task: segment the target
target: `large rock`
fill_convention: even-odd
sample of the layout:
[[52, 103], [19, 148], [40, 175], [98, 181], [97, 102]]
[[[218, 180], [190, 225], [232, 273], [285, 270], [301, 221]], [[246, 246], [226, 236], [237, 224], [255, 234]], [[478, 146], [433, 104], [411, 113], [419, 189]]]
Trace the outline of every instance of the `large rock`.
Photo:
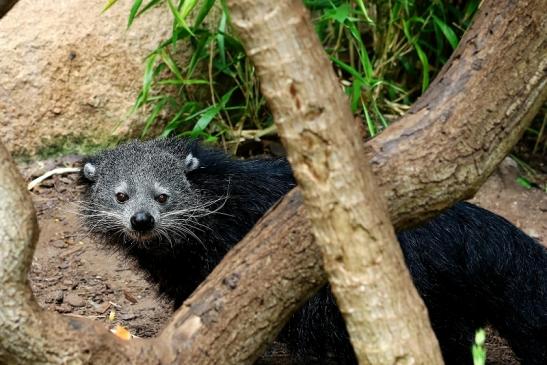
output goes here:
[[132, 0], [121, 0], [101, 16], [106, 0], [20, 0], [0, 22], [0, 138], [13, 155], [32, 155], [49, 147], [61, 145], [66, 142], [74, 144], [100, 144], [114, 135], [128, 136], [138, 130], [142, 123], [143, 115], [127, 115], [141, 87], [145, 55], [170, 34], [172, 18], [165, 7], [154, 8], [136, 21], [130, 29], [126, 31], [127, 19]]

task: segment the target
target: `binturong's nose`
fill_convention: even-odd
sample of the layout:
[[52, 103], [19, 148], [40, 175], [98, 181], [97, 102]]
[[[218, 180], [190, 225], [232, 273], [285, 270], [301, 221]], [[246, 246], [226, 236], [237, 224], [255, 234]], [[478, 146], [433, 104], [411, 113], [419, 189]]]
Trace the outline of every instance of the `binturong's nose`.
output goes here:
[[141, 211], [136, 213], [130, 218], [130, 222], [132, 227], [135, 231], [144, 232], [151, 230], [154, 226], [154, 218], [150, 213]]

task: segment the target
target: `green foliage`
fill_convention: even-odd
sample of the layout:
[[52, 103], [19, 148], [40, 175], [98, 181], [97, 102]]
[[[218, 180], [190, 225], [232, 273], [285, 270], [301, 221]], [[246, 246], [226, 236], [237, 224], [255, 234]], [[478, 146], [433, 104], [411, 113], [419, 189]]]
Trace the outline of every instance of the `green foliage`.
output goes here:
[[[387, 126], [390, 120], [402, 115], [416, 98], [427, 89], [432, 78], [447, 60], [470, 21], [480, 0], [469, 0], [463, 4], [457, 1], [379, 0], [365, 2], [361, 0], [305, 0], [305, 4], [311, 11], [316, 30], [333, 64], [350, 99], [353, 112], [362, 117], [371, 136]], [[229, 17], [224, 1], [218, 0], [134, 0], [128, 19], [128, 26], [154, 6], [168, 6], [173, 16], [172, 34], [147, 57], [142, 89], [135, 103], [135, 109], [147, 106], [150, 111], [143, 133], [147, 133], [160, 117], [166, 120], [162, 135], [183, 134], [214, 140], [218, 138], [237, 139], [243, 135], [252, 137], [271, 130], [272, 121], [264, 99], [260, 93], [254, 69], [245, 54], [241, 44], [230, 28]], [[190, 44], [192, 48], [191, 59], [185, 64], [178, 64], [176, 55], [182, 44]], [[220, 20], [214, 24], [205, 24], [209, 14], [215, 7], [221, 11]], [[208, 92], [210, 101], [205, 102], [195, 97], [196, 89]], [[117, 1], [108, 0], [105, 10]]]
[[482, 329], [477, 330], [475, 336], [474, 344], [472, 346], [473, 365], [486, 365], [486, 348], [484, 347], [486, 336], [484, 329], [480, 328]]
[[533, 187], [531, 182], [526, 178], [522, 176], [518, 176], [516, 179], [517, 184], [518, 184], [526, 189], [530, 189]]
[[526, 162], [519, 158], [515, 154], [511, 154], [510, 156], [512, 160], [516, 162], [519, 168], [520, 174], [516, 179], [516, 183], [522, 187], [528, 189], [537, 188], [547, 193], [547, 181], [544, 179], [542, 179], [542, 175], [538, 173], [535, 169]]

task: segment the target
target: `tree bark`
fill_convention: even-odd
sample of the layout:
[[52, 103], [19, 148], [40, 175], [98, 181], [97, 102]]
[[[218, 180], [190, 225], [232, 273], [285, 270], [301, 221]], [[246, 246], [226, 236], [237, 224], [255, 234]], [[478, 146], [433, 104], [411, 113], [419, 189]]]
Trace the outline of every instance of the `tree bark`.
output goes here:
[[[388, 200], [392, 219], [396, 227], [414, 225], [444, 209], [447, 201], [454, 202], [472, 197], [477, 190], [518, 141], [547, 98], [547, 16], [547, 2], [543, 0], [501, 1], [483, 1], [471, 27], [467, 30], [454, 53], [424, 94], [399, 121], [388, 127], [389, 131], [368, 142], [366, 147], [374, 172], [381, 175], [389, 170], [395, 169], [396, 178], [392, 180], [380, 177], [378, 181]], [[416, 168], [418, 162], [427, 168]]]
[[[116, 363], [161, 364], [187, 363], [188, 358], [195, 364], [251, 364], [303, 300], [327, 281], [320, 267], [320, 255], [304, 215], [299, 190], [292, 190], [222, 262], [177, 313], [162, 334], [156, 339], [124, 342], [111, 335], [98, 324], [42, 311], [34, 302], [24, 274], [28, 269], [36, 236], [34, 215], [22, 183], [6, 150], [0, 147], [0, 243], [0, 363], [19, 364], [63, 363], [102, 364]], [[399, 228], [415, 223], [472, 194], [516, 141], [546, 98], [547, 73], [546, 20], [547, 4], [542, 0], [513, 2], [486, 0], [453, 57], [427, 92], [401, 121], [367, 144], [364, 159], [370, 159], [378, 182], [387, 198], [389, 211], [394, 225]], [[252, 26], [268, 28], [269, 13], [280, 5], [271, 1], [262, 21]], [[272, 36], [285, 39], [284, 28]], [[303, 52], [293, 58], [308, 57]], [[260, 76], [268, 70], [257, 69]], [[292, 279], [297, 271], [299, 280]], [[254, 261], [245, 260], [252, 255]]]
[[33, 205], [25, 184], [5, 147], [0, 142], [0, 200], [2, 204], [0, 214], [0, 364], [43, 364], [88, 363], [103, 364], [116, 362], [125, 363], [137, 363], [137, 353], [138, 345], [133, 347], [131, 351], [126, 351], [128, 344], [112, 335], [99, 323], [77, 318], [70, 318], [51, 312], [43, 311], [34, 300], [27, 277], [38, 235], [38, 225]]
[[[270, 0], [229, 0], [232, 22], [255, 66], [260, 72], [262, 91], [272, 111], [278, 132], [287, 150], [296, 180], [303, 195], [306, 214], [311, 221], [313, 235], [322, 253], [323, 261], [333, 292], [346, 323], [353, 347], [360, 364], [395, 364], [401, 362], [416, 364], [443, 364], [442, 356], [435, 336], [430, 326], [426, 308], [414, 286], [387, 212], [385, 202], [377, 187], [368, 161], [362, 158], [364, 150], [349, 104], [310, 20], [309, 12], [300, 0], [277, 0], [273, 6]], [[306, 57], [294, 57], [301, 54]]]

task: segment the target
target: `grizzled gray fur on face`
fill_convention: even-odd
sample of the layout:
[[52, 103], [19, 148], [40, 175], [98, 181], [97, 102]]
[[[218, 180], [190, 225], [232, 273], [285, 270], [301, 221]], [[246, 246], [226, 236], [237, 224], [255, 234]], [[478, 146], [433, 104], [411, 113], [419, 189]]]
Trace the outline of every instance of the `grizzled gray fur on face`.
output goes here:
[[291, 170], [286, 160], [281, 159], [241, 161], [233, 159], [220, 151], [203, 147], [193, 140], [175, 138], [142, 142], [131, 142], [89, 158], [84, 163], [81, 179], [87, 186], [81, 210], [88, 230], [107, 244], [124, 252], [146, 270], [152, 280], [159, 284], [160, 292], [168, 296], [178, 306], [199, 284], [232, 246], [240, 240], [269, 207], [294, 186]]
[[[184, 159], [177, 158], [174, 154], [165, 150], [161, 144], [132, 142], [121, 146], [114, 151], [108, 151], [86, 162], [83, 168], [83, 175], [88, 181], [93, 182], [87, 194], [87, 200], [90, 204], [83, 207], [87, 218], [92, 224], [88, 226], [91, 232], [101, 234], [107, 233], [131, 238], [137, 244], [158, 237], [157, 243], [167, 243], [172, 244], [171, 240], [193, 233], [191, 229], [185, 230], [187, 226], [192, 226], [192, 218], [211, 212], [207, 209], [217, 201], [203, 200], [198, 189], [189, 183], [186, 174], [198, 168], [200, 163], [190, 152], [181, 148], [180, 153], [184, 155]], [[185, 223], [181, 216], [189, 219]]]
[[[143, 142], [132, 142], [89, 158], [84, 164], [81, 178], [87, 187], [81, 208], [89, 231], [135, 260], [159, 286], [159, 291], [174, 301], [175, 308], [179, 306], [206, 277], [233, 245], [239, 241], [274, 203], [295, 185], [287, 160], [236, 160], [219, 151], [202, 147], [195, 141], [184, 139], [168, 139]], [[439, 341], [446, 364], [473, 364], [470, 349], [476, 328], [491, 324], [505, 337], [524, 365], [544, 365], [547, 354], [547, 250], [503, 218], [469, 203], [459, 203], [419, 227], [398, 232], [398, 239], [414, 283], [427, 307], [432, 326]], [[342, 318], [329, 289], [327, 285], [294, 314], [279, 337], [303, 363], [355, 364], [356, 360]]]

